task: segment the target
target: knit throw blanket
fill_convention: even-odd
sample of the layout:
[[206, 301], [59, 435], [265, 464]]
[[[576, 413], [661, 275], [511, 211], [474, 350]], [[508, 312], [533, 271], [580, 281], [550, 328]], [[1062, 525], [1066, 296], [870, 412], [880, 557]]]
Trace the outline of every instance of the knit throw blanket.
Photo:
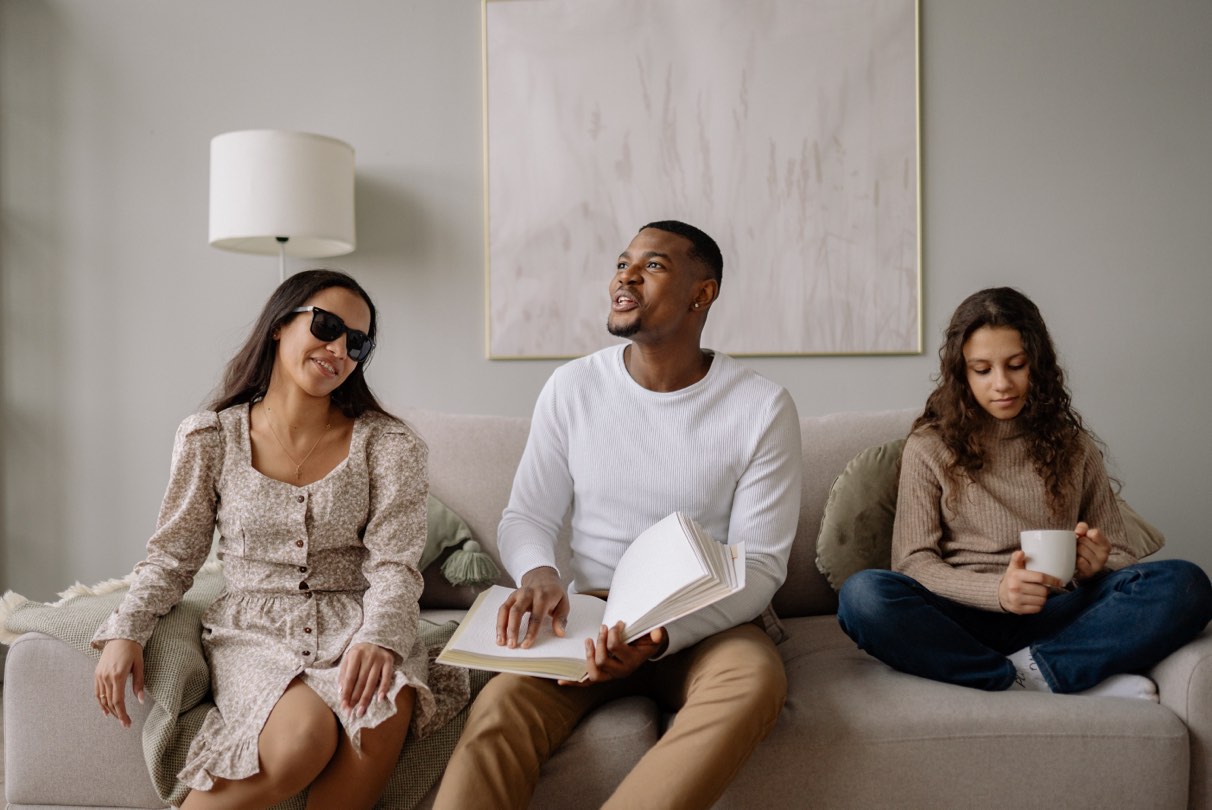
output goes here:
[[[189, 790], [175, 778], [184, 765], [188, 750], [211, 707], [209, 674], [201, 646], [201, 615], [224, 588], [222, 573], [210, 563], [202, 569], [180, 603], [160, 620], [144, 651], [146, 692], [153, 699], [143, 730], [143, 752], [155, 790], [166, 803], [180, 805]], [[94, 633], [125, 595], [126, 582], [113, 581], [91, 588], [78, 586], [66, 592], [61, 602], [49, 604], [27, 601], [13, 593], [6, 594], [0, 614], [5, 613], [3, 642], [9, 643], [23, 632], [40, 632], [58, 639], [96, 661], [100, 654], [89, 645]], [[431, 789], [443, 771], [465, 723], [469, 708], [465, 707], [446, 724], [421, 741], [409, 734], [395, 769], [376, 807], [394, 810], [412, 810]], [[436, 656], [458, 625], [454, 622], [438, 625], [422, 620], [419, 630], [432, 658]], [[471, 689], [473, 698], [488, 680], [490, 673], [472, 670]], [[303, 810], [304, 793], [276, 806], [274, 810]]]

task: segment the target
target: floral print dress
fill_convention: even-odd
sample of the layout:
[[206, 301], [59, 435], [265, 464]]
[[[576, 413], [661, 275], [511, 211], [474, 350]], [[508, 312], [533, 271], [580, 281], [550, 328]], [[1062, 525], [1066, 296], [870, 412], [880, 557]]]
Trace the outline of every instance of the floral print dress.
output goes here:
[[[422, 576], [416, 568], [426, 537], [427, 448], [407, 425], [378, 413], [366, 413], [355, 421], [348, 457], [323, 479], [301, 487], [267, 477], [252, 467], [248, 404], [216, 412], [202, 412], [186, 418], [177, 431], [170, 480], [146, 559], [136, 566], [129, 594], [92, 639], [95, 646], [119, 637], [145, 645], [160, 617], [179, 601], [210, 552], [215, 527], [227, 588], [203, 615], [203, 646], [209, 662], [214, 703], [178, 777], [193, 789], [209, 790], [216, 778], [239, 780], [259, 772], [258, 737], [273, 707], [295, 677], [311, 688], [334, 712], [357, 749], [362, 729], [374, 727], [396, 713], [395, 696], [406, 684], [416, 690], [411, 732], [420, 738], [447, 721], [468, 699], [467, 673], [439, 666], [431, 679], [429, 659], [417, 632]], [[362, 718], [341, 713], [338, 682], [340, 658], [351, 644], [374, 643], [395, 653], [396, 667], [387, 702], [372, 700]]]

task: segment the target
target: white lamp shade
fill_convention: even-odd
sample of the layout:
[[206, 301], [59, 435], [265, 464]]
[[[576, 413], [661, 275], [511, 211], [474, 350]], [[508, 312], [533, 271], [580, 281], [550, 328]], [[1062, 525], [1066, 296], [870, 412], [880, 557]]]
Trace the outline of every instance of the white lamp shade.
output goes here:
[[275, 130], [248, 130], [221, 134], [211, 139], [209, 244], [222, 249], [259, 254], [279, 254], [279, 237], [286, 237], [285, 253], [292, 257], [317, 258], [347, 254], [355, 249], [354, 200], [354, 150], [350, 145], [333, 138], [313, 134]]

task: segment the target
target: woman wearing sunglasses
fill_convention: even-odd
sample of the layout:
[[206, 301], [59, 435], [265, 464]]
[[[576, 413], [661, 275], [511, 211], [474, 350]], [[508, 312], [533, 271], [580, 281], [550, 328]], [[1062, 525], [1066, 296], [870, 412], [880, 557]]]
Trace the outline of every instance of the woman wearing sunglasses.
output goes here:
[[426, 535], [427, 450], [408, 426], [384, 412], [363, 377], [376, 337], [375, 307], [364, 290], [346, 274], [316, 269], [291, 276], [272, 294], [244, 346], [229, 363], [211, 409], [185, 419], [177, 433], [169, 485], [146, 559], [136, 566], [129, 594], [92, 640], [102, 651], [94, 686], [102, 712], [129, 726], [124, 699], [127, 678], [142, 701], [142, 650], [160, 617], [179, 601], [209, 553], [216, 528], [227, 588], [203, 615], [203, 636], [215, 702], [178, 777], [191, 788], [183, 808], [266, 807], [309, 788], [308, 807], [372, 807], [393, 769], [411, 722], [420, 737], [467, 701], [466, 673], [439, 667], [431, 684], [426, 652], [416, 633], [422, 578], [416, 566]]

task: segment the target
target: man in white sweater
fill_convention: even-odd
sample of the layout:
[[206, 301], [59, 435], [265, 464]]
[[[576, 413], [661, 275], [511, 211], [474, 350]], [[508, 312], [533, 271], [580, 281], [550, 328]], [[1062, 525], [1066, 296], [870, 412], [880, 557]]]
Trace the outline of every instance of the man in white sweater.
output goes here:
[[[801, 450], [798, 415], [787, 391], [725, 356], [700, 347], [705, 319], [721, 288], [722, 258], [717, 244], [701, 230], [676, 221], [645, 225], [621, 255], [610, 283], [609, 332], [631, 340], [561, 366], [550, 378], [537, 400], [529, 438], [497, 536], [502, 561], [519, 585], [498, 616], [498, 644], [528, 647], [545, 621], [561, 636], [569, 603], [556, 560], [557, 535], [571, 506], [571, 589], [581, 592], [607, 592], [617, 560], [634, 537], [676, 509], [689, 514], [720, 542], [746, 544], [746, 584], [743, 591], [626, 645], [616, 625], [585, 641], [589, 684], [573, 684], [515, 675], [495, 676], [477, 699], [438, 793], [438, 808], [526, 807], [542, 764], [587, 712], [616, 696], [651, 695], [678, 718], [614, 792], [608, 807], [708, 807], [717, 799], [777, 718], [787, 689], [770, 622], [759, 621], [784, 578], [799, 513]], [[523, 617], [530, 614], [526, 634], [519, 636]]]

